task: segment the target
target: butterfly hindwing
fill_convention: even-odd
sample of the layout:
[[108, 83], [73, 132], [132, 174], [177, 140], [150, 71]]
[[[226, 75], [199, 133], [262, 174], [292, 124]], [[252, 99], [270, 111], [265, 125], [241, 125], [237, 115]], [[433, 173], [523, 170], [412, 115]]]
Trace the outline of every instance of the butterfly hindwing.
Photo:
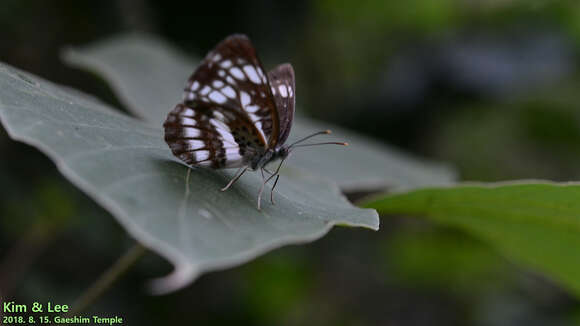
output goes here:
[[215, 168], [233, 168], [247, 165], [256, 154], [256, 149], [263, 145], [259, 135], [247, 118], [238, 112], [201, 102], [193, 102], [188, 105], [179, 103], [169, 114], [164, 124], [165, 132], [165, 140], [169, 145], [174, 155], [190, 165], [203, 166]]
[[286, 63], [278, 66], [268, 72], [268, 77], [274, 99], [279, 117], [280, 129], [277, 146], [281, 146], [285, 142], [289, 135], [293, 120], [295, 109], [295, 85], [294, 70], [290, 64]]
[[243, 35], [233, 35], [218, 44], [214, 50], [210, 52], [190, 78], [185, 89], [184, 103], [191, 106], [195, 103], [204, 103], [234, 111], [246, 116], [263, 141], [262, 148], [257, 148], [258, 151], [274, 148], [278, 142], [280, 125], [276, 105], [269, 86], [268, 79], [253, 47], [249, 39]]

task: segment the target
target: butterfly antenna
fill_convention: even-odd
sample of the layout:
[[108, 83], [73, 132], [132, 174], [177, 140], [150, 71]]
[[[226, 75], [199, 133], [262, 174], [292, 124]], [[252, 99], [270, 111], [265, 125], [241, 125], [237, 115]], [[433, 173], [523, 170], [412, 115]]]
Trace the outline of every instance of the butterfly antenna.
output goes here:
[[321, 143], [305, 144], [293, 146], [296, 147], [306, 147], [310, 146], [325, 145], [332, 144], [344, 146], [348, 146], [349, 144], [346, 142], [323, 142]]
[[331, 134], [331, 130], [323, 130], [325, 131], [320, 131], [305, 137], [295, 142], [288, 146], [288, 150], [289, 149], [293, 147], [301, 147], [319, 145], [334, 144], [339, 145], [348, 146], [348, 143], [344, 142], [325, 142], [321, 143], [309, 144], [298, 145], [298, 144], [318, 135]]

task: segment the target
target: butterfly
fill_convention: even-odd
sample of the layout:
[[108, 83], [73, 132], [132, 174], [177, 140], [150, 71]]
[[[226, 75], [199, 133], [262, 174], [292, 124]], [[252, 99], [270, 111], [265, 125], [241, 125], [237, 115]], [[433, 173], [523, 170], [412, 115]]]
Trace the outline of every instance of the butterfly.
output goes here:
[[[214, 169], [239, 168], [235, 175], [221, 191], [227, 190], [248, 170], [260, 170], [263, 182], [258, 193], [257, 206], [260, 211], [262, 193], [266, 184], [275, 177], [271, 192], [270, 199], [273, 205], [273, 191], [279, 179], [279, 172], [283, 162], [295, 147], [326, 144], [348, 145], [344, 143], [333, 142], [297, 145], [317, 135], [330, 134], [329, 130], [317, 132], [289, 145], [285, 145], [291, 129], [295, 110], [295, 81], [293, 67], [288, 63], [279, 65], [266, 74], [254, 48], [248, 37], [240, 34], [235, 34], [226, 38], [210, 51], [188, 80], [182, 100], [168, 115], [164, 123], [165, 140], [174, 155], [190, 166], [206, 167]], [[265, 168], [269, 163], [278, 159], [282, 160], [274, 172]], [[264, 171], [270, 175], [265, 177]]]

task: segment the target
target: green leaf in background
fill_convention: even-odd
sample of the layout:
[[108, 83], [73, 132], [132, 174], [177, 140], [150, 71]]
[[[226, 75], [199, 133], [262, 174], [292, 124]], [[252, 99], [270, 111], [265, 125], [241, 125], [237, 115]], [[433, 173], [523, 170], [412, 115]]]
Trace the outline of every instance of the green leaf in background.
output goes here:
[[385, 275], [391, 276], [396, 285], [404, 284], [411, 287], [442, 289], [467, 296], [480, 296], [508, 286], [512, 280], [514, 268], [488, 246], [480, 241], [477, 241], [464, 232], [443, 227], [427, 227], [423, 224], [421, 228], [405, 228], [399, 229], [389, 237], [382, 239], [381, 245], [382, 259], [385, 263], [384, 270]]
[[[177, 50], [162, 41], [150, 36], [134, 34], [108, 40], [80, 49], [71, 49], [65, 52], [64, 58], [69, 64], [93, 71], [111, 83], [113, 89], [130, 111], [156, 126], [160, 126], [171, 109], [180, 101], [185, 82], [197, 65], [195, 61], [188, 60]], [[448, 185], [455, 179], [455, 173], [447, 167], [437, 164], [422, 161], [366, 138], [328, 124], [298, 117], [294, 123], [289, 142], [319, 130], [332, 129], [335, 133], [326, 139], [330, 141], [349, 141], [350, 147], [324, 146], [295, 152], [287, 162], [291, 165], [311, 171], [334, 180], [345, 190], [372, 190], [386, 188], [401, 190], [427, 186]]]
[[382, 197], [369, 202], [364, 206], [376, 208], [381, 214], [399, 214], [423, 217], [442, 224], [460, 228], [489, 244], [508, 257], [541, 271], [568, 288], [576, 295], [580, 297], [580, 185], [575, 183], [565, 183], [532, 182], [527, 183], [468, 185], [446, 188], [431, 188]]
[[155, 283], [157, 292], [166, 292], [185, 286], [201, 273], [243, 263], [269, 250], [287, 244], [311, 241], [323, 236], [334, 225], [361, 226], [378, 230], [378, 218], [375, 210], [354, 208], [341, 194], [337, 187], [323, 179], [289, 167], [283, 171], [275, 196], [277, 203], [274, 207], [265, 198], [262, 212], [256, 209], [256, 196], [261, 180], [256, 173], [247, 174], [231, 189], [223, 194], [220, 189], [232, 175], [231, 171], [219, 172], [202, 169], [189, 169], [174, 158], [164, 142], [160, 126], [151, 126], [113, 110], [94, 99], [75, 91], [71, 91], [10, 67], [0, 64], [0, 120], [11, 137], [38, 148], [54, 161], [58, 169], [72, 182], [108, 210], [132, 236], [173, 263], [176, 268], [173, 274]]
[[438, 151], [436, 155], [442, 160], [454, 162], [464, 179], [471, 180], [499, 181], [509, 179], [542, 179], [558, 181], [580, 180], [580, 153], [577, 149], [577, 145], [580, 141], [580, 112], [578, 104], [578, 91], [580, 83], [570, 82], [565, 86], [543, 87], [532, 94], [525, 92], [521, 94], [514, 94], [504, 103], [461, 105], [454, 109], [458, 112], [438, 125], [438, 130], [429, 140]]

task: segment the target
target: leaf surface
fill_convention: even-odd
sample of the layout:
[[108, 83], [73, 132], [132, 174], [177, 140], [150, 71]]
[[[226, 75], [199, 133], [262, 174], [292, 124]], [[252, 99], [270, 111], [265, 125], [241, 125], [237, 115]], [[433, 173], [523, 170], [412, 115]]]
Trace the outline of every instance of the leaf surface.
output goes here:
[[472, 234], [494, 247], [500, 252], [518, 262], [523, 263], [545, 273], [570, 289], [576, 295], [580, 296], [580, 200], [580, 185], [576, 183], [556, 183], [531, 181], [527, 182], [464, 185], [446, 188], [431, 188], [377, 198], [365, 204], [365, 206], [375, 208], [382, 214], [402, 214], [422, 217], [443, 224], [460, 228]]
[[355, 208], [341, 195], [338, 188], [326, 180], [292, 168], [284, 169], [275, 193], [276, 206], [269, 203], [269, 192], [265, 192], [262, 211], [256, 210], [256, 195], [262, 179], [255, 173], [248, 173], [227, 192], [219, 192], [232, 175], [232, 171], [191, 170], [175, 159], [164, 141], [160, 126], [153, 126], [115, 111], [91, 97], [56, 85], [0, 63], [0, 120], [12, 138], [34, 146], [46, 154], [67, 178], [109, 211], [134, 238], [171, 261], [176, 268], [173, 274], [156, 282], [154, 287], [157, 292], [167, 292], [185, 286], [203, 272], [225, 268], [245, 262], [272, 249], [287, 244], [308, 242], [321, 237], [334, 225], [361, 226], [376, 230], [379, 223], [375, 210]]

